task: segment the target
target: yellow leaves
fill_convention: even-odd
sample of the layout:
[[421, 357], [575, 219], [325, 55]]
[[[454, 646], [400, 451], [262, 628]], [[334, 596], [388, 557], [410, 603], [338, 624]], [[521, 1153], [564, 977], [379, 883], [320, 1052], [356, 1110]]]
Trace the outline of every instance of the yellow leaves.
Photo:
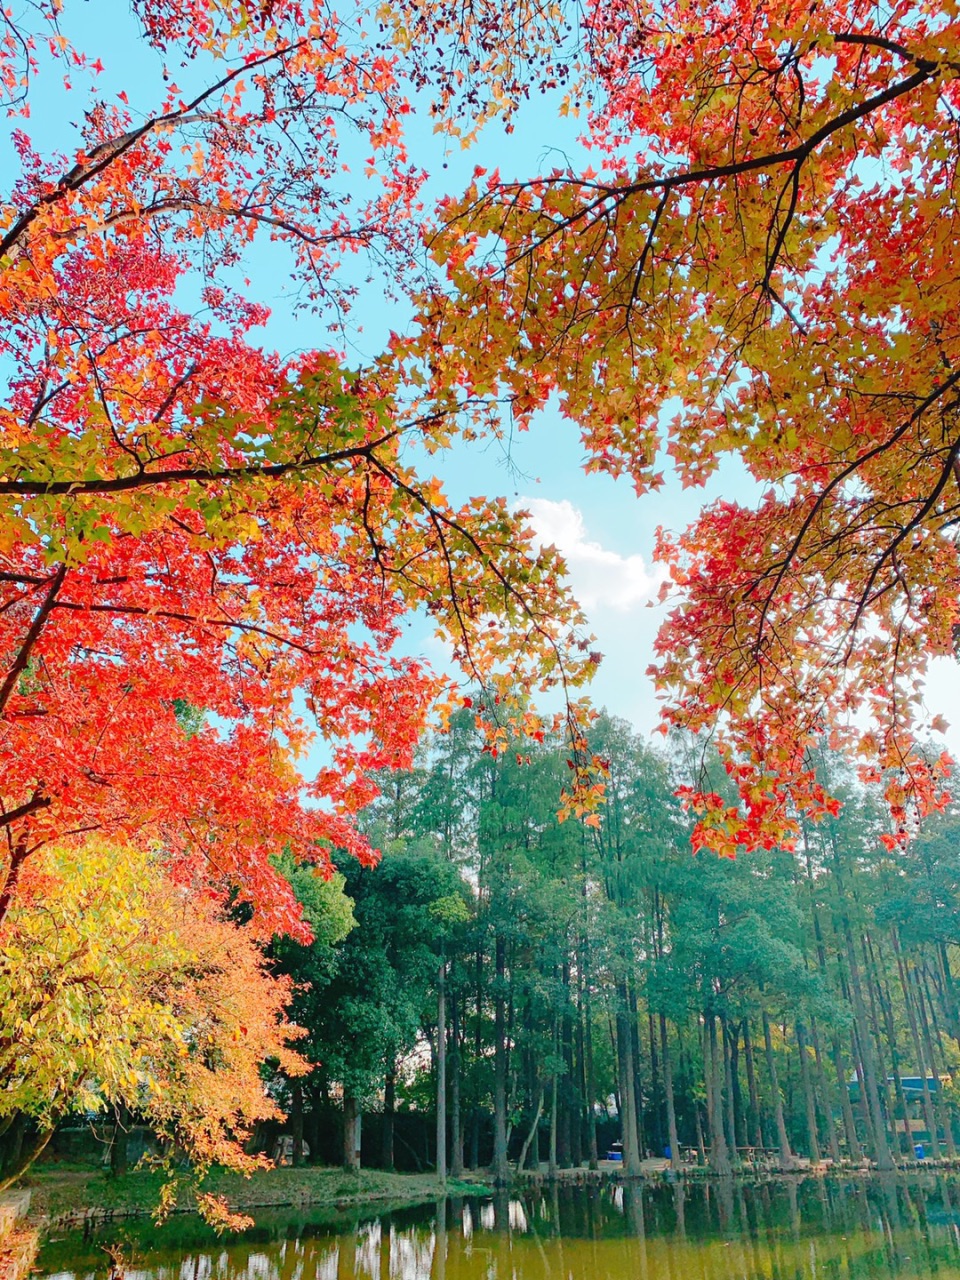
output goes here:
[[90, 843], [85, 846], [49, 849], [36, 856], [24, 875], [23, 889], [0, 937], [0, 1047], [0, 1069], [6, 1082], [0, 1113], [18, 1110], [53, 1120], [70, 1108], [96, 1109], [120, 1099], [148, 1114], [159, 1131], [173, 1135], [200, 1159], [247, 1167], [241, 1144], [250, 1123], [277, 1113], [261, 1086], [258, 1067], [266, 1056], [300, 1065], [287, 1043], [296, 1032], [282, 1017], [289, 985], [268, 976], [260, 951], [244, 931], [218, 916], [216, 903], [171, 883], [157, 854], [132, 847]]

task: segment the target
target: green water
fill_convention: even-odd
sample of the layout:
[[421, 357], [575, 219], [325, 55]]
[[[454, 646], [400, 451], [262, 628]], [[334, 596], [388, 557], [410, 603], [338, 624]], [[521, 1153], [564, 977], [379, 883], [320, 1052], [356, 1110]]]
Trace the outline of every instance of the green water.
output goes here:
[[779, 1179], [753, 1185], [737, 1182], [562, 1189], [520, 1196], [459, 1200], [386, 1214], [265, 1217], [246, 1235], [218, 1240], [193, 1218], [178, 1218], [161, 1229], [129, 1224], [86, 1237], [78, 1232], [47, 1240], [38, 1260], [39, 1275], [69, 1280], [106, 1277], [109, 1267], [103, 1245], [121, 1243], [128, 1280], [644, 1280], [924, 1280], [960, 1280], [960, 1179], [931, 1175], [900, 1179]]

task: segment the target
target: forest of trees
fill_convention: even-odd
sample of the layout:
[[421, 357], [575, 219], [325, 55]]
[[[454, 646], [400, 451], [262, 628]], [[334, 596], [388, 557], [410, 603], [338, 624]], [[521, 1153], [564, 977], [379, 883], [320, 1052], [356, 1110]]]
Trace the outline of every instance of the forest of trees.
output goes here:
[[351, 899], [357, 925], [341, 943], [282, 944], [280, 967], [313, 987], [295, 1001], [292, 1018], [310, 1029], [301, 1051], [319, 1066], [292, 1087], [295, 1160], [305, 1132], [316, 1152], [342, 1095], [347, 1116], [345, 1162], [354, 1163], [356, 1117], [364, 1107], [380, 1114], [375, 1162], [393, 1167], [395, 1111], [433, 1112], [440, 1087], [446, 1164], [454, 1175], [482, 1163], [504, 1179], [511, 1164], [555, 1169], [597, 1161], [611, 1140], [622, 1136], [625, 1173], [635, 1173], [644, 1154], [708, 1163], [718, 1173], [757, 1159], [786, 1170], [805, 1160], [871, 1161], [881, 1168], [923, 1155], [957, 1155], [953, 1078], [960, 1045], [955, 946], [960, 940], [959, 814], [941, 814], [906, 851], [883, 843], [884, 811], [836, 758], [824, 751], [816, 769], [844, 801], [836, 816], [805, 827], [795, 850], [776, 848], [731, 859], [690, 852], [690, 820], [673, 794], [700, 764], [697, 742], [677, 738], [658, 753], [623, 721], [605, 714], [595, 724], [590, 745], [609, 769], [603, 822], [557, 819], [557, 794], [569, 765], [563, 742], [548, 739], [521, 754], [484, 752], [469, 710], [426, 746], [416, 770], [389, 776], [368, 817], [385, 857], [373, 871], [348, 858], [307, 917], [321, 923], [343, 891]]

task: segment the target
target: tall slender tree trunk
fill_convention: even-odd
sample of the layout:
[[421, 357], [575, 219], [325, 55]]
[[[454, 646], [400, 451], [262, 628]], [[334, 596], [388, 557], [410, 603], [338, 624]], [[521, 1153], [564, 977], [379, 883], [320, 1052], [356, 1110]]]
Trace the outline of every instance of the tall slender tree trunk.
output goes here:
[[436, 1126], [436, 1169], [441, 1188], [445, 1188], [447, 1176], [447, 1101], [446, 1056], [447, 1038], [446, 1015], [446, 959], [441, 953], [437, 973], [437, 1103]]
[[722, 1085], [723, 1067], [719, 1060], [720, 1054], [716, 1029], [716, 1019], [712, 1013], [704, 1013], [703, 1039], [707, 1102], [707, 1117], [710, 1146], [710, 1166], [716, 1174], [725, 1176], [731, 1173], [730, 1155], [724, 1132], [723, 1091]]
[[[900, 1076], [900, 1068], [896, 1046], [896, 1039], [891, 1019], [887, 1018], [879, 967], [873, 947], [865, 932], [861, 937], [862, 956], [864, 961], [864, 973], [869, 993], [871, 1023], [873, 1031], [873, 1039], [881, 1065], [881, 1078], [884, 1083], [883, 1092], [886, 1109], [894, 1131], [895, 1145], [899, 1145], [902, 1153], [912, 1155], [912, 1146], [910, 1142], [907, 1122], [908, 1114]], [[884, 1037], [885, 1038], [892, 1070], [888, 1073], [882, 1069]], [[904, 1130], [898, 1133], [896, 1123], [898, 1111], [904, 1122]], [[881, 1016], [885, 1022], [886, 1038], [880, 1024]], [[893, 1078], [891, 1099], [890, 1078], [891, 1074]]]
[[507, 1114], [506, 1095], [507, 1079], [506, 1036], [506, 1016], [504, 990], [506, 966], [506, 945], [504, 937], [498, 933], [495, 942], [495, 968], [496, 990], [494, 1001], [494, 1137], [493, 1172], [495, 1185], [500, 1186], [506, 1185], [509, 1173], [507, 1154]]
[[582, 975], [578, 968], [576, 1014], [573, 1049], [573, 1073], [576, 1083], [573, 1098], [571, 1125], [572, 1135], [571, 1158], [574, 1167], [580, 1167], [584, 1160], [584, 1145], [586, 1121], [585, 1053], [584, 1042], [582, 991]]
[[650, 1127], [653, 1150], [655, 1155], [662, 1156], [667, 1141], [664, 1133], [660, 1059], [654, 1013], [648, 1011], [647, 1022], [651, 1078], [651, 1123]]
[[839, 1092], [846, 1142], [849, 1158], [858, 1163], [863, 1159], [863, 1151], [856, 1130], [856, 1125], [850, 1100], [850, 1089], [839, 1035], [833, 1034], [831, 1053]]
[[810, 1160], [815, 1164], [819, 1164], [821, 1159], [819, 1142], [815, 1099], [803, 1020], [797, 1019], [795, 1025], [798, 1053], [800, 1061], [802, 1087], [804, 1095], [806, 1120], [808, 1135], [808, 1151]]
[[887, 1139], [886, 1125], [880, 1101], [876, 1066], [862, 991], [861, 981], [848, 919], [843, 912], [842, 920], [846, 946], [847, 964], [854, 1015], [855, 1028], [865, 1092], [866, 1105], [878, 1169], [888, 1171], [895, 1167]]
[[725, 1101], [724, 1113], [725, 1121], [725, 1133], [731, 1161], [735, 1163], [737, 1159], [736, 1119], [734, 1105], [734, 1096], [731, 1039], [730, 1027], [726, 1015], [720, 1018], [722, 1036], [720, 1042], [720, 1047], [723, 1064], [723, 1070]]
[[598, 1169], [599, 1154], [597, 1130], [595, 1069], [593, 1041], [592, 1004], [588, 972], [585, 976], [584, 1008], [585, 1014], [584, 1039], [585, 1065], [586, 1105], [588, 1160], [591, 1169]]
[[752, 1039], [749, 1021], [744, 1020], [744, 1055], [747, 1078], [749, 1104], [748, 1129], [751, 1144], [760, 1150], [764, 1146], [759, 1095], [757, 1084]]
[[621, 980], [617, 986], [618, 1001], [616, 1020], [616, 1041], [620, 1082], [620, 1110], [621, 1114], [624, 1174], [629, 1177], [639, 1176], [641, 1160], [636, 1113], [635, 1068], [633, 1053], [633, 1029], [626, 983]]
[[569, 962], [565, 959], [561, 969], [562, 988], [564, 997], [563, 1015], [560, 1021], [560, 1042], [558, 1046], [564, 1066], [558, 1089], [558, 1163], [561, 1168], [570, 1168], [572, 1161], [572, 1118], [574, 1110], [575, 1083], [573, 1061], [573, 1028], [570, 1012], [572, 1005], [570, 994], [570, 982], [571, 976]]
[[914, 995], [909, 982], [896, 930], [892, 934], [905, 1010], [913, 1044], [916, 1062], [916, 1068], [921, 1078], [921, 1092], [924, 1120], [929, 1134], [933, 1157], [938, 1160], [940, 1156], [938, 1133], [938, 1122], [928, 1081], [928, 1077], [932, 1072], [922, 1048], [918, 1025]]
[[852, 1002], [859, 1060], [862, 1067], [862, 1092], [865, 1088], [868, 1127], [872, 1132], [874, 1150], [878, 1169], [888, 1172], [895, 1167], [887, 1139], [885, 1119], [881, 1108], [876, 1064], [868, 1024], [859, 969], [849, 916], [845, 905], [844, 888], [841, 875], [839, 851], [834, 841], [833, 876], [837, 891], [838, 909], [846, 956], [846, 965]]
[[637, 996], [633, 979], [628, 977], [627, 986], [633, 1070], [634, 1100], [634, 1113], [637, 1135], [638, 1158], [642, 1161], [646, 1147], [646, 1129], [643, 1100], [643, 1087], [641, 1065], [642, 1060], [641, 1047], [640, 1021]]
[[449, 1066], [451, 1099], [450, 1119], [451, 1139], [451, 1178], [462, 1179], [464, 1171], [464, 1162], [461, 1099], [461, 1057], [459, 1007], [459, 995], [455, 990], [451, 1003], [451, 1024]]
[[668, 1137], [671, 1165], [674, 1170], [679, 1170], [681, 1166], [675, 1104], [672, 1066], [665, 1014], [659, 1013], [659, 1024], [667, 1120]]
[[554, 1013], [552, 1043], [553, 1051], [553, 1066], [551, 1076], [551, 1110], [549, 1140], [548, 1175], [552, 1181], [558, 1177], [558, 1142], [559, 1068], [558, 1060], [559, 1054], [559, 1018]]
[[746, 1126], [746, 1120], [740, 1076], [740, 1039], [746, 1023], [742, 1022], [732, 1026], [730, 1050], [731, 1085], [735, 1127], [736, 1146], [742, 1148], [749, 1145]]
[[780, 1156], [780, 1169], [789, 1172], [797, 1166], [791, 1149], [786, 1127], [775, 1057], [773, 1050], [769, 1018], [765, 1010], [762, 1013], [762, 1022], [767, 1068], [770, 1081]]
[[938, 1056], [935, 1051], [930, 1022], [925, 1005], [924, 990], [915, 968], [912, 973], [920, 1019], [920, 1024], [932, 1073], [937, 1080], [937, 1086], [934, 1096], [935, 1111], [943, 1131], [948, 1157], [952, 1159], [956, 1157], [956, 1147], [951, 1128], [949, 1114], [943, 1100], [943, 1091], [940, 1082], [940, 1066]]
[[831, 1088], [825, 1071], [817, 1021], [811, 1016], [811, 1035], [818, 1086], [818, 1092], [825, 1121], [831, 1159], [835, 1164], [839, 1164], [841, 1158], [836, 1126], [834, 1122], [834, 1094]]

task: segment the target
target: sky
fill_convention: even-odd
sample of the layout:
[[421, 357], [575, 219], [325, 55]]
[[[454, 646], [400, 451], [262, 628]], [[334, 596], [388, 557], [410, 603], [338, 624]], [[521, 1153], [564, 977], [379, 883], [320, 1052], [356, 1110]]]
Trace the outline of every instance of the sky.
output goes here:
[[[650, 733], [658, 721], [658, 703], [646, 670], [653, 658], [653, 643], [666, 609], [656, 601], [665, 572], [652, 559], [657, 526], [678, 531], [692, 521], [703, 504], [721, 497], [749, 503], [757, 491], [737, 461], [725, 462], [704, 488], [683, 490], [669, 472], [663, 490], [637, 499], [628, 480], [585, 474], [578, 430], [553, 407], [542, 414], [532, 430], [513, 439], [508, 456], [499, 445], [457, 449], [441, 460], [437, 470], [455, 501], [479, 494], [503, 494], [511, 504], [527, 508], [542, 541], [555, 544], [565, 557], [573, 587], [586, 612], [604, 658], [590, 693], [594, 701]], [[428, 202], [466, 187], [475, 165], [500, 169], [503, 177], [527, 177], [573, 158], [588, 161], [577, 141], [575, 123], [556, 116], [554, 101], [539, 97], [520, 112], [510, 136], [495, 121], [468, 152], [434, 131], [423, 110], [415, 111], [408, 134], [412, 156], [431, 176], [426, 189]], [[127, 2], [99, 0], [94, 4], [66, 5], [64, 29], [103, 60], [106, 69], [96, 88], [101, 94], [123, 87], [134, 111], [150, 112], [162, 93], [159, 59], [138, 40]], [[271, 307], [271, 318], [261, 340], [285, 354], [330, 343], [329, 335], [314, 315], [296, 311], [283, 252], [264, 244], [254, 247], [242, 271], [252, 279], [251, 294]], [[68, 121], [79, 118], [84, 92], [62, 93], [57, 75], [48, 75], [35, 99], [30, 133], [44, 147], [72, 150], [78, 137]], [[380, 288], [363, 289], [355, 311], [349, 360], [359, 362], [381, 350], [391, 328], [401, 330], [409, 318], [401, 306], [385, 305]], [[934, 662], [927, 688], [927, 706], [951, 722], [945, 743], [960, 759], [960, 682], [952, 659]], [[443, 664], [447, 656], [421, 626], [410, 634], [432, 661]], [[347, 269], [363, 278], [361, 263]]]

